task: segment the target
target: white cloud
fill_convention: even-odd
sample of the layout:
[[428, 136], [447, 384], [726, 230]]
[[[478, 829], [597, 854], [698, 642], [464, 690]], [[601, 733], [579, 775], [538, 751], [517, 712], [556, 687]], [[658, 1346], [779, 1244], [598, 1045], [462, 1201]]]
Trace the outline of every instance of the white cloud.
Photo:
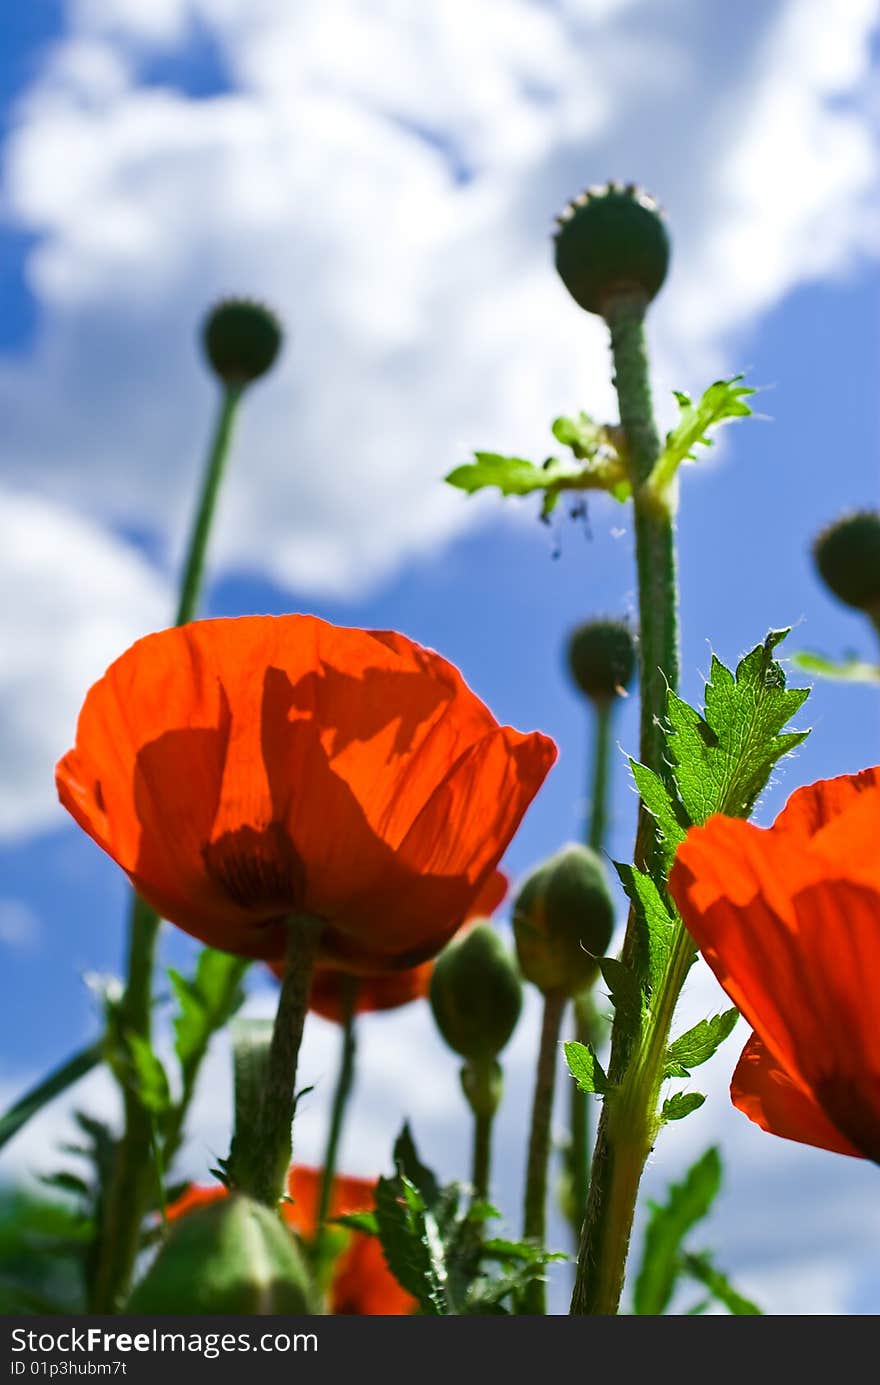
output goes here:
[[36, 914], [23, 900], [10, 898], [0, 898], [0, 946], [18, 950], [30, 951], [39, 944], [41, 929], [40, 921]]
[[134, 549], [113, 539], [104, 528], [76, 513], [34, 495], [0, 488], [0, 546], [3, 586], [9, 598], [0, 605], [0, 646], [3, 650], [3, 671], [0, 680], [0, 763], [4, 768], [0, 799], [0, 836], [21, 836], [63, 816], [54, 798], [53, 765], [70, 744], [82, 696], [111, 660], [141, 632], [166, 624], [171, 599], [163, 584]]

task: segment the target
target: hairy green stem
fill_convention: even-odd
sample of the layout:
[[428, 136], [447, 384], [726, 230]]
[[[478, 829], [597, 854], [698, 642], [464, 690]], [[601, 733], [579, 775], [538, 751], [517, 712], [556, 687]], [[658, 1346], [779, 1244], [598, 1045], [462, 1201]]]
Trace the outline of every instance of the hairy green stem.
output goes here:
[[229, 385], [224, 388], [207, 459], [198, 505], [192, 527], [181, 585], [175, 624], [182, 625], [191, 621], [196, 615], [203, 583], [207, 547], [220, 488], [222, 483], [234, 425], [244, 386]]
[[[531, 1121], [525, 1189], [523, 1236], [544, 1248], [546, 1236], [547, 1177], [551, 1138], [551, 1126], [561, 1022], [568, 998], [563, 991], [548, 991], [544, 997], [543, 1019], [537, 1064]], [[525, 1293], [524, 1310], [530, 1314], [546, 1313], [546, 1288], [543, 1280], [532, 1280]]]
[[[571, 1310], [575, 1314], [614, 1315], [618, 1312], [639, 1185], [657, 1130], [656, 1109], [671, 1018], [693, 953], [691, 941], [683, 930], [675, 942], [665, 976], [652, 998], [652, 1009], [644, 1024], [620, 1010], [615, 1015], [608, 1075], [615, 1089], [606, 1097], [598, 1128]], [[661, 446], [653, 415], [643, 319], [646, 303], [641, 296], [627, 293], [605, 304], [605, 316], [609, 324], [621, 421], [627, 439], [633, 491], [640, 625], [641, 727], [640, 756], [643, 763], [666, 778], [662, 725], [668, 688], [676, 688], [679, 674], [675, 536], [674, 532], [675, 486], [659, 493], [646, 485]], [[637, 866], [651, 870], [658, 867], [656, 837], [651, 817], [640, 807], [635, 856]], [[621, 956], [630, 967], [637, 967], [637, 920], [631, 909]]]
[[323, 925], [321, 920], [308, 915], [294, 915], [288, 920], [286, 963], [266, 1066], [265, 1084], [254, 1129], [245, 1133], [240, 1158], [236, 1163], [237, 1184], [240, 1190], [274, 1209], [283, 1193], [292, 1153], [291, 1129], [294, 1115], [297, 1063], [308, 1006], [309, 993]]
[[355, 1009], [358, 983], [357, 977], [344, 977], [343, 1026], [340, 1059], [322, 1168], [314, 1255], [316, 1262], [320, 1263], [325, 1227], [330, 1208], [340, 1142], [346, 1110], [354, 1083], [356, 1050]]

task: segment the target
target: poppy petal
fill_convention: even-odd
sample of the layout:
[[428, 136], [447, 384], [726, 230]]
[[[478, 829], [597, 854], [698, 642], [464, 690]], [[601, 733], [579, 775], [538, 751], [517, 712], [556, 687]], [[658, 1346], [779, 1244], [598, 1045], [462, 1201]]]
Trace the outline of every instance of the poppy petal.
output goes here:
[[754, 1033], [742, 1052], [731, 1081], [731, 1098], [734, 1105], [764, 1130], [781, 1137], [836, 1152], [861, 1157], [859, 1152], [831, 1123], [808, 1089], [775, 1060], [772, 1053]]

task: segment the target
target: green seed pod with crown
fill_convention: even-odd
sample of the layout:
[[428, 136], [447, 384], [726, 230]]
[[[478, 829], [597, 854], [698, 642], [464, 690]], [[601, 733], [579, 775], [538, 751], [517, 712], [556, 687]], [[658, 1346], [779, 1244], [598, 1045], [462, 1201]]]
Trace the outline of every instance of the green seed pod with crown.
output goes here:
[[202, 330], [202, 341], [208, 363], [224, 385], [242, 388], [268, 372], [278, 356], [283, 340], [282, 328], [277, 318], [267, 307], [249, 300], [230, 299], [220, 302], [208, 314]]
[[575, 684], [586, 697], [597, 703], [610, 703], [624, 694], [634, 678], [636, 667], [636, 644], [633, 634], [624, 622], [611, 619], [597, 619], [582, 624], [571, 633], [567, 649], [568, 667]]
[[533, 871], [522, 887], [514, 903], [513, 922], [517, 953], [523, 975], [544, 993], [560, 992], [572, 997], [593, 983], [598, 971], [598, 959], [605, 955], [614, 927], [614, 909], [604, 866], [598, 854], [586, 846], [571, 843]]
[[437, 959], [432, 970], [429, 996], [433, 1015], [442, 1036], [451, 1049], [471, 1062], [482, 1063], [495, 1059], [508, 1043], [519, 1018], [522, 1002], [522, 986], [513, 958], [492, 925], [487, 921], [479, 922], [451, 941]]
[[605, 301], [616, 295], [633, 291], [643, 294], [646, 301], [653, 300], [665, 280], [670, 259], [670, 244], [664, 219], [655, 200], [637, 186], [610, 184], [587, 190], [568, 205], [558, 219], [555, 240], [555, 267], [572, 297], [586, 311], [603, 314]]
[[816, 539], [813, 546], [814, 559], [819, 573], [830, 591], [842, 602], [866, 613], [875, 621], [880, 620], [880, 512], [867, 510], [847, 515], [827, 527]]
[[311, 1312], [311, 1282], [294, 1239], [275, 1213], [244, 1195], [234, 1194], [190, 1211], [175, 1221], [153, 1264], [134, 1291], [126, 1307], [127, 1312], [157, 1314], [303, 1314]]

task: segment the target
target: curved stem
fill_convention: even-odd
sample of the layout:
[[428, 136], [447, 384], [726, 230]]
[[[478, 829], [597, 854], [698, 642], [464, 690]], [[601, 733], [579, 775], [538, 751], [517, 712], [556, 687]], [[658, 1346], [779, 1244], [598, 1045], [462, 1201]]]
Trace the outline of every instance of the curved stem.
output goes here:
[[[544, 1247], [546, 1235], [547, 1178], [551, 1136], [551, 1125], [560, 1028], [567, 998], [564, 992], [552, 991], [545, 994], [542, 1026], [532, 1110], [525, 1191], [523, 1236]], [[533, 1280], [525, 1292], [525, 1312], [532, 1314], [543, 1314], [546, 1310], [546, 1289], [543, 1280]]]
[[320, 920], [308, 915], [295, 915], [288, 919], [286, 965], [268, 1055], [264, 1089], [254, 1129], [243, 1143], [240, 1163], [236, 1164], [239, 1189], [274, 1209], [283, 1193], [292, 1152], [291, 1130], [295, 1107], [295, 1087], [298, 1057], [308, 1005], [308, 998], [323, 925]]
[[206, 463], [203, 481], [189, 542], [181, 585], [175, 624], [182, 625], [191, 621], [196, 614], [203, 583], [207, 546], [216, 508], [217, 500], [223, 477], [237, 411], [244, 387], [239, 385], [229, 385], [224, 388]]
[[588, 845], [599, 853], [603, 849], [607, 825], [609, 805], [609, 772], [611, 741], [611, 725], [614, 705], [610, 699], [600, 699], [594, 703], [594, 732], [592, 756], [592, 787], [586, 836]]
[[[577, 1314], [615, 1315], [618, 1311], [639, 1184], [657, 1130], [656, 1105], [669, 1024], [693, 952], [683, 928], [673, 950], [665, 977], [652, 999], [652, 1011], [642, 1033], [641, 1018], [616, 1011], [608, 1076], [617, 1090], [606, 1096], [598, 1130], [571, 1312]], [[626, 433], [632, 475], [640, 617], [641, 711], [640, 758], [661, 776], [667, 776], [662, 726], [667, 689], [678, 686], [677, 582], [674, 526], [675, 488], [659, 493], [646, 486], [660, 446], [653, 414], [643, 322], [645, 299], [630, 293], [606, 303], [605, 314], [610, 330], [621, 421]], [[641, 868], [656, 869], [659, 864], [654, 823], [641, 805], [634, 861]], [[638, 966], [638, 921], [631, 909], [622, 952], [623, 960], [635, 970]]]
[[353, 976], [344, 979], [343, 1032], [339, 1066], [331, 1113], [322, 1171], [314, 1252], [316, 1261], [320, 1261], [324, 1231], [330, 1208], [341, 1134], [346, 1110], [354, 1082], [356, 1052], [355, 1009], [358, 980]]

